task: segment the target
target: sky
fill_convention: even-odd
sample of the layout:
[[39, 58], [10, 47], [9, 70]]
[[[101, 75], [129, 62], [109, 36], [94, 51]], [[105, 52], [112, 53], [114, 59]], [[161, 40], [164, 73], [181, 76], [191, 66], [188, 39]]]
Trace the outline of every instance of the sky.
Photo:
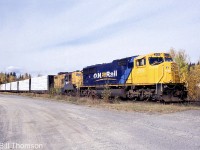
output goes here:
[[18, 73], [23, 73], [27, 72], [35, 75], [40, 74], [44, 75], [51, 74], [56, 74], [59, 72], [80, 70], [84, 67], [96, 64], [112, 62], [112, 60], [137, 55], [142, 55], [154, 52], [168, 52], [172, 47], [176, 50], [184, 50], [189, 56], [191, 62], [197, 62], [200, 58], [200, 0], [106, 0], [0, 0], [0, 72], [7, 72], [14, 71]]

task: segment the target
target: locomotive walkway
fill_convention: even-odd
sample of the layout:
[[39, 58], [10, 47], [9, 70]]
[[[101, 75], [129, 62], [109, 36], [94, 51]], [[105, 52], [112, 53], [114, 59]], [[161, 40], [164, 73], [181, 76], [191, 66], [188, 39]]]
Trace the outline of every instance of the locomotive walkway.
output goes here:
[[186, 150], [190, 149], [195, 150], [200, 150], [200, 111], [190, 111], [168, 114], [150, 114], [130, 112], [121, 112], [115, 111], [76, 105], [53, 101], [43, 100], [38, 100], [25, 97], [4, 95], [0, 95], [0, 149], [3, 149], [21, 147], [21, 149], [31, 149], [26, 147], [31, 145], [35, 149], [53, 150], [82, 149], [131, 149], [141, 150], [177, 149]]

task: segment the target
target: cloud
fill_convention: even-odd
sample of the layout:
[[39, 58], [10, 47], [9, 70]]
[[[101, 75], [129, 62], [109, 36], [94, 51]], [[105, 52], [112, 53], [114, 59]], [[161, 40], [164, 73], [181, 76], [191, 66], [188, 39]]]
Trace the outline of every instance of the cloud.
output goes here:
[[12, 66], [10, 66], [6, 68], [6, 72], [10, 72], [21, 73], [22, 71], [22, 69], [18, 67]]
[[115, 59], [136, 55], [144, 54], [157, 51], [166, 51], [173, 47], [176, 49], [185, 49], [190, 56], [193, 62], [198, 60], [200, 55], [199, 45], [200, 33], [199, 27], [200, 27], [199, 1], [195, 0], [181, 2], [172, 0], [162, 0], [158, 2], [153, 0], [146, 1], [126, 0], [128, 1], [118, 0], [87, 0], [83, 1], [79, 0], [68, 0], [70, 1], [60, 0], [56, 1], [50, 0], [32, 0], [28, 1], [24, 0], [14, 1], [4, 0], [0, 2], [0, 67], [2, 71], [6, 71], [7, 66], [18, 66], [24, 72], [47, 74], [55, 74], [61, 71], [71, 71], [81, 69], [86, 66], [101, 63], [109, 62]]

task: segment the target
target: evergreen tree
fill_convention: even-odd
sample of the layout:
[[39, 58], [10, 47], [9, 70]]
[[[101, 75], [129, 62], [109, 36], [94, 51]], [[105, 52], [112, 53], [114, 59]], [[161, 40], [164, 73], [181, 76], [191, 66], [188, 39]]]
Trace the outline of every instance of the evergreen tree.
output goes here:
[[29, 77], [28, 73], [25, 73], [24, 75], [24, 79], [28, 79]]
[[16, 73], [14, 72], [13, 71], [13, 76], [16, 77]]

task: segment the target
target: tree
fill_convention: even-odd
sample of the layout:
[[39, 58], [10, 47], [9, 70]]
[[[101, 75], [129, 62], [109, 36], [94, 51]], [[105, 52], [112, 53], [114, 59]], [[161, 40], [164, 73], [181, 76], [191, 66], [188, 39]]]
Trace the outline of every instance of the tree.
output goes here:
[[192, 100], [198, 100], [200, 97], [200, 86], [199, 88], [200, 82], [200, 65], [196, 65], [192, 68], [191, 68], [188, 74], [187, 82], [188, 84], [188, 88], [187, 86], [189, 98]]
[[181, 50], [177, 51], [175, 49], [171, 48], [170, 51], [170, 53], [173, 59], [177, 64], [179, 67], [181, 80], [182, 82], [186, 82], [187, 74], [188, 76], [189, 64], [188, 66], [189, 62], [189, 57], [186, 53], [185, 50]]
[[6, 78], [5, 73], [1, 72], [0, 75], [0, 83], [2, 84], [6, 82], [5, 80]]
[[170, 48], [170, 53], [174, 60], [178, 65], [180, 69], [181, 81], [183, 81], [187, 83], [188, 96], [190, 100], [196, 100], [200, 98], [200, 64], [199, 66], [200, 60], [196, 63], [189, 63], [189, 57], [184, 50], [181, 50], [177, 51], [172, 48], [171, 50]]
[[20, 74], [18, 78], [18, 80], [22, 80], [23, 78], [24, 77]]
[[13, 71], [13, 76], [16, 77], [16, 73], [14, 72]]
[[17, 76], [15, 72], [5, 73], [1, 72], [0, 75], [0, 84], [1, 84], [17, 81], [31, 78], [31, 75], [27, 73], [26, 73], [23, 75], [20, 74], [17, 78]]
[[28, 73], [25, 73], [24, 75], [24, 79], [29, 79], [29, 77]]
[[197, 65], [200, 65], [200, 57], [197, 63]]

